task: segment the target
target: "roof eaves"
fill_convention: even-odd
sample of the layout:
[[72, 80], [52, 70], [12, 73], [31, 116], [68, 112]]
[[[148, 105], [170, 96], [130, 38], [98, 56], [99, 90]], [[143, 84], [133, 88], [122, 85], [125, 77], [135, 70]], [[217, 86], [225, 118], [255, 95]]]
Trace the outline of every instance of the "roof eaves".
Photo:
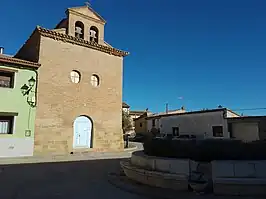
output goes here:
[[106, 23], [106, 20], [92, 8], [90, 7], [87, 8], [89, 9], [98, 17], [105, 23]]
[[0, 55], [0, 62], [11, 64], [14, 64], [22, 66], [31, 67], [36, 68], [36, 69], [40, 67], [42, 65], [38, 63], [37, 63], [24, 60], [8, 56], [2, 55]]
[[153, 115], [147, 117], [147, 119], [151, 119], [165, 117], [171, 116], [182, 115], [194, 114], [205, 113], [212, 112], [223, 111], [227, 110], [226, 108], [223, 108], [219, 109], [211, 109], [207, 110], [195, 111], [186, 112], [174, 113], [170, 114], [172, 113], [168, 114], [170, 113], [166, 114], [167, 113], [163, 114]]
[[130, 107], [127, 103], [123, 102], [122, 103], [122, 107], [125, 108], [130, 108]]
[[107, 53], [111, 55], [122, 57], [129, 55], [129, 52], [124, 51], [113, 48], [106, 46], [93, 42], [87, 41], [83, 39], [81, 39], [65, 34], [61, 33], [51, 30], [43, 28], [39, 26], [37, 26], [37, 30], [40, 34], [42, 36], [65, 42], [82, 46], [90, 48], [101, 51]]

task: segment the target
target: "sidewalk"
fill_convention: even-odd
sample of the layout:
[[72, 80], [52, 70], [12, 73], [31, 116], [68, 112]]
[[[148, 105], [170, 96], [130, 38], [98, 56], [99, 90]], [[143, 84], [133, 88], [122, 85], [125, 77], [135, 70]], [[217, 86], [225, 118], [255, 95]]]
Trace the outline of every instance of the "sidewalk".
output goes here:
[[135, 146], [127, 149], [126, 150], [125, 148], [123, 152], [91, 152], [72, 154], [61, 155], [45, 156], [34, 156], [28, 157], [8, 158], [0, 158], [0, 165], [17, 164], [41, 163], [58, 162], [65, 162], [78, 161], [91, 160], [112, 159], [130, 158], [133, 151], [140, 150], [142, 149], [142, 144], [138, 143], [131, 143], [130, 146], [134, 145]]

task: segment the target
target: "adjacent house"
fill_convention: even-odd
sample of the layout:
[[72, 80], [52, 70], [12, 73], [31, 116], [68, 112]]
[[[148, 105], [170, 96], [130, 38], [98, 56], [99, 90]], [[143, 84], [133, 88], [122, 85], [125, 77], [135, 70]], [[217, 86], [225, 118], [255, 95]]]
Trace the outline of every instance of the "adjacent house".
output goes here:
[[[122, 110], [128, 114], [129, 114], [132, 125], [132, 129], [128, 132], [126, 133], [133, 134], [137, 133], [136, 129], [136, 125], [135, 120], [147, 112], [148, 112], [148, 109], [147, 109], [143, 111], [138, 111], [130, 110], [130, 106], [127, 103], [123, 102], [122, 105]], [[138, 131], [140, 130], [138, 127]]]
[[161, 133], [172, 134], [175, 136], [186, 134], [196, 135], [198, 137], [223, 137], [228, 138], [232, 137], [228, 130], [228, 118], [241, 117], [237, 113], [225, 108], [219, 108], [217, 109], [207, 110], [178, 113], [168, 114], [152, 115], [146, 118], [147, 120], [147, 128], [150, 133], [156, 129]]
[[240, 117], [228, 118], [228, 130], [233, 138], [235, 138], [248, 142], [258, 140], [266, 140], [266, 116], [243, 116], [245, 117]]
[[3, 54], [3, 49], [1, 49], [0, 58], [0, 129], [0, 157], [8, 157], [29, 156], [33, 156], [35, 127], [36, 101], [37, 103], [36, 92], [37, 70], [40, 66], [40, 64], [11, 57]]
[[129, 114], [130, 110], [130, 107], [127, 103], [123, 102], [122, 105], [122, 110], [127, 113]]
[[144, 110], [133, 110], [129, 112], [131, 113], [129, 113], [132, 120], [134, 121], [134, 119], [138, 118], [142, 115], [148, 111], [148, 109]]
[[135, 133], [140, 134], [144, 134], [148, 133], [147, 119], [145, 119], [153, 113], [147, 111], [140, 116], [134, 119], [134, 121]]
[[148, 111], [148, 109], [146, 109], [146, 111], [139, 116], [134, 118], [135, 132], [137, 133], [141, 133], [143, 134], [148, 133], [152, 131], [156, 133], [158, 133], [160, 132], [160, 128], [156, 128], [148, 129], [148, 122], [147, 118], [160, 117], [158, 116], [165, 115], [170, 115], [179, 113], [183, 113], [186, 112], [185, 108], [183, 107], [181, 107], [181, 109], [174, 110], [170, 110], [166, 109], [166, 112], [156, 113], [152, 113]]
[[105, 41], [105, 27], [106, 21], [95, 11], [91, 7], [85, 6], [70, 8], [66, 10], [66, 17], [59, 22], [54, 29], [49, 29], [37, 26], [30, 37], [17, 53], [14, 57], [34, 62], [38, 62], [42, 65], [38, 71], [38, 90], [37, 94], [38, 100], [36, 115], [34, 153], [39, 154], [68, 153], [86, 151], [120, 151], [124, 148], [122, 132], [122, 114], [121, 110], [122, 98], [123, 60], [129, 53], [115, 48]]

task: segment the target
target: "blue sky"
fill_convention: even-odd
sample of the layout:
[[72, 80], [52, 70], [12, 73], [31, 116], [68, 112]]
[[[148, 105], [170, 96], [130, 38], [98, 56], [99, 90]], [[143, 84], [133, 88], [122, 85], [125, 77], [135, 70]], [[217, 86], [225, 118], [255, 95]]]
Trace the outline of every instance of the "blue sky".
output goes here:
[[[189, 110], [196, 110], [204, 108], [214, 108], [220, 105], [233, 109], [244, 109], [266, 107], [265, 101], [266, 97], [265, 87], [266, 83], [266, 1], [261, 0], [152, 0], [92, 0], [92, 7], [107, 20], [105, 40], [117, 48], [126, 50], [132, 53], [124, 60], [124, 82], [123, 99], [130, 105], [132, 109], [139, 110], [147, 108], [155, 112], [164, 110], [167, 101], [170, 109], [176, 109], [183, 105]], [[46, 1], [18, 0], [2, 0], [0, 4], [2, 14], [0, 37], [0, 45], [5, 47], [6, 54], [14, 54], [29, 36], [37, 24], [47, 28], [52, 28], [65, 16], [64, 12], [67, 7], [83, 5], [85, 0]], [[259, 114], [266, 114], [266, 110], [259, 110], [255, 111], [239, 111], [250, 115]]]

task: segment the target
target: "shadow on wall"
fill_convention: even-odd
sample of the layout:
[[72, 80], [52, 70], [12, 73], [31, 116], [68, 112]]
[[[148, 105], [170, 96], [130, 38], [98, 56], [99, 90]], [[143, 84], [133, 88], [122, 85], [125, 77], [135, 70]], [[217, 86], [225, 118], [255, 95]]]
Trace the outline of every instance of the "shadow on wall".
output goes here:
[[[1, 186], [0, 191], [0, 198], [36, 198], [40, 199], [55, 198], [61, 199], [90, 198], [108, 198], [108, 193], [114, 191], [115, 187], [114, 187], [108, 183], [107, 178], [108, 173], [118, 171], [116, 170], [121, 168], [119, 162], [123, 159], [108, 159], [104, 160], [92, 160], [71, 162], [49, 163], [22, 164], [12, 165], [0, 165], [0, 183], [6, 186]], [[109, 191], [103, 191], [103, 189]]]

